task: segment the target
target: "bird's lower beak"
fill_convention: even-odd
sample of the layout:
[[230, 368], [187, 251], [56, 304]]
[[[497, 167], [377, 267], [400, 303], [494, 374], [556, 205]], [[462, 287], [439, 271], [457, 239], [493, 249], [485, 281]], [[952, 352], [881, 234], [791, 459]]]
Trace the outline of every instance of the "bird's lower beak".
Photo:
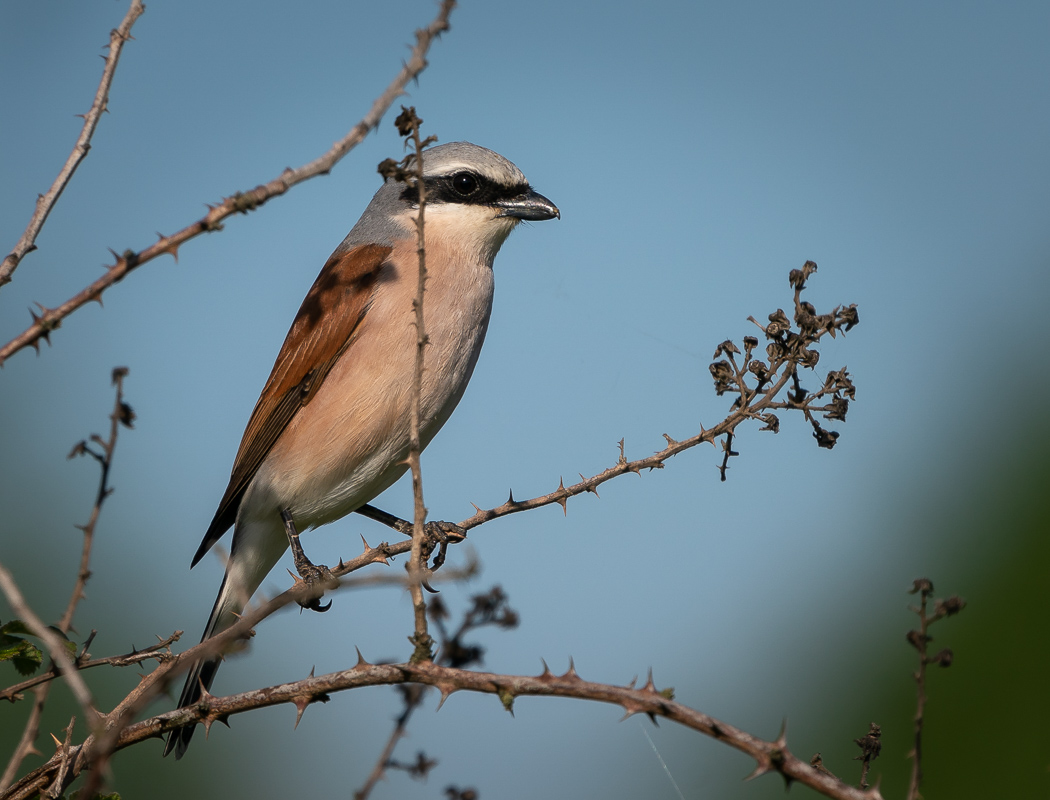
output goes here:
[[500, 209], [498, 216], [516, 218], [521, 220], [540, 221], [555, 218], [560, 218], [560, 211], [548, 198], [530, 189], [529, 191], [516, 197], [498, 201], [495, 206]]

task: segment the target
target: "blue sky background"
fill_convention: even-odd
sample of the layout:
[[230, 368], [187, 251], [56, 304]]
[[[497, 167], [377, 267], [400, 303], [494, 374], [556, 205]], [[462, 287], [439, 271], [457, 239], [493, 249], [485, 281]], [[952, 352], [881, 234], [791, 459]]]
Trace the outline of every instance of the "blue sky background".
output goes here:
[[[988, 576], [1020, 547], [1011, 528], [962, 526], [992, 499], [1046, 382], [1043, 331], [1050, 267], [1050, 7], [1041, 3], [534, 3], [463, 3], [407, 99], [442, 142], [466, 139], [506, 154], [563, 212], [562, 220], [517, 230], [496, 261], [496, 303], [486, 348], [464, 401], [424, 457], [426, 501], [434, 518], [457, 520], [507, 498], [532, 496], [614, 463], [620, 437], [635, 458], [720, 420], [729, 403], [714, 396], [707, 368], [716, 343], [754, 333], [746, 318], [790, 306], [787, 271], [811, 258], [821, 267], [807, 295], [820, 311], [855, 301], [862, 326], [824, 348], [819, 372], [847, 365], [859, 388], [835, 451], [818, 450], [804, 421], [783, 415], [780, 435], [743, 430], [727, 484], [718, 483], [719, 454], [709, 446], [680, 455], [658, 473], [626, 477], [570, 504], [487, 524], [469, 537], [485, 571], [472, 586], [443, 589], [451, 606], [499, 582], [523, 617], [517, 632], [485, 635], [487, 669], [517, 673], [566, 668], [570, 654], [584, 678], [623, 683], [653, 667], [658, 685], [674, 685], [678, 699], [768, 738], [789, 718], [798, 755], [850, 744], [882, 710], [860, 702], [859, 671], [879, 661], [888, 693], [908, 691], [906, 587], [920, 574], [979, 605]], [[119, 652], [182, 628], [196, 642], [222, 575], [217, 559], [187, 567], [225, 485], [244, 425], [302, 296], [379, 185], [375, 164], [402, 151], [390, 118], [333, 171], [183, 247], [178, 262], [155, 260], [66, 321], [38, 357], [22, 351], [0, 370], [0, 555], [46, 618], [64, 607], [97, 477], [90, 463], [63, 459], [74, 442], [106, 427], [112, 366], [128, 365], [127, 397], [139, 419], [122, 437], [79, 629], [99, 628], [93, 653]], [[11, 285], [0, 288], [0, 341], [24, 330], [33, 301], [53, 307], [95, 278], [113, 250], [140, 249], [202, 216], [205, 205], [314, 158], [356, 123], [399, 68], [414, 30], [434, 17], [433, 1], [153, 3], [134, 29], [91, 151]], [[513, 719], [490, 697], [455, 696], [439, 713], [421, 712], [399, 756], [424, 749], [442, 763], [426, 785], [392, 775], [373, 797], [438, 797], [446, 784], [475, 785], [486, 799], [556, 796], [678, 797], [635, 719], [618, 725], [618, 710], [577, 702], [519, 699]], [[127, 8], [123, 2], [46, 2], [0, 6], [0, 248], [11, 248], [71, 148], [101, 73], [100, 48]], [[343, 694], [307, 714], [293, 736], [290, 706], [235, 719], [177, 765], [151, 752], [117, 761], [114, 787], [128, 796], [156, 796], [158, 775], [177, 793], [290, 795], [308, 768], [322, 794], [349, 793], [366, 777], [399, 704], [389, 688]], [[285, 614], [262, 625], [249, 653], [224, 667], [215, 690], [227, 693], [349, 666], [356, 646], [370, 659], [405, 659], [412, 618], [407, 594], [393, 589], [339, 596], [328, 615]], [[739, 783], [752, 766], [724, 747], [666, 725], [648, 730], [670, 771], [689, 797], [780, 797], [780, 782]], [[352, 517], [309, 535], [308, 553], [332, 562], [388, 535], [374, 523]], [[856, 710], [844, 727], [818, 732], [812, 711], [820, 703]], [[410, 487], [399, 483], [377, 504], [409, 515]], [[899, 757], [907, 748], [908, 717], [884, 722]], [[281, 567], [264, 586], [275, 593], [290, 581]], [[115, 700], [135, 682], [130, 672], [109, 690]]]

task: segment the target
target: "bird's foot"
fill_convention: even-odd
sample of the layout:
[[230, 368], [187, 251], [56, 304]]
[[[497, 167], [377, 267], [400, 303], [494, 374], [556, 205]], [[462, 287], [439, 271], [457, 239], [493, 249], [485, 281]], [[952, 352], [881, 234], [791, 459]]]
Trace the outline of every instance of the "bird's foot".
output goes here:
[[314, 565], [306, 555], [299, 540], [299, 534], [296, 529], [290, 513], [285, 510], [281, 513], [292, 552], [293, 560], [298, 576], [293, 575], [297, 583], [301, 582], [310, 587], [310, 594], [307, 598], [297, 601], [302, 608], [323, 613], [331, 608], [331, 601], [322, 605], [320, 601], [324, 594], [325, 590], [337, 587], [340, 583], [327, 565]]
[[[444, 564], [448, 545], [465, 541], [468, 532], [458, 524], [442, 521], [433, 521], [424, 524], [424, 559], [428, 558], [436, 548], [438, 553], [434, 556], [427, 574], [437, 571]], [[423, 579], [422, 584], [428, 591], [434, 593], [438, 592], [431, 587], [427, 581]]]
[[444, 521], [431, 521], [424, 524], [424, 535], [429, 539], [442, 545], [455, 544], [464, 541], [467, 537], [467, 531], [457, 524]]
[[[424, 523], [424, 533], [427, 540], [433, 544], [439, 543], [446, 546], [451, 543], [457, 543], [463, 541], [467, 535], [467, 531], [455, 523], [440, 521], [432, 521]], [[357, 509], [357, 513], [379, 522], [406, 536], [412, 536], [414, 528], [413, 523], [390, 514], [370, 505], [365, 505]]]

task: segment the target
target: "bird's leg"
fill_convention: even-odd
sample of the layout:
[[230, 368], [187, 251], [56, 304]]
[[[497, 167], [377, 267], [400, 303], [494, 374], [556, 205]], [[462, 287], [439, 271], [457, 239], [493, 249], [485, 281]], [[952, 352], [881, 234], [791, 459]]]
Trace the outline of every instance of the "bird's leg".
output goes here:
[[[428, 559], [435, 546], [439, 546], [438, 554], [429, 568], [430, 572], [437, 571], [445, 561], [447, 546], [465, 540], [467, 531], [454, 523], [442, 521], [431, 521], [424, 524], [424, 560]], [[388, 526], [398, 532], [408, 536], [412, 535], [414, 526], [411, 522], [404, 520], [367, 504], [355, 510], [360, 514]], [[430, 591], [435, 591], [424, 580], [423, 585]]]
[[[446, 546], [450, 543], [457, 543], [466, 539], [467, 531], [455, 523], [440, 521], [425, 522], [424, 529], [425, 535], [434, 541]], [[355, 510], [360, 514], [383, 524], [398, 532], [408, 536], [412, 535], [414, 526], [412, 522], [405, 520], [383, 511], [373, 506], [366, 504]]]
[[292, 552], [294, 565], [303, 582], [316, 588], [320, 594], [304, 602], [300, 602], [301, 607], [320, 612], [326, 612], [331, 606], [331, 601], [322, 606], [320, 602], [324, 589], [332, 587], [338, 583], [327, 566], [323, 565], [315, 565], [307, 558], [299, 540], [299, 533], [296, 529], [292, 516], [288, 510], [282, 508], [281, 515]]

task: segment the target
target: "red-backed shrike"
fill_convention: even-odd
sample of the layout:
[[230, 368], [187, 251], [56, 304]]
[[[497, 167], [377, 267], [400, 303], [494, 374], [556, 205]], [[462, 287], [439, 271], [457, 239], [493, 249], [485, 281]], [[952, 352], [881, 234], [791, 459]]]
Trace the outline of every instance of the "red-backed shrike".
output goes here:
[[[202, 639], [210, 638], [233, 624], [266, 575], [289, 546], [286, 524], [298, 532], [334, 521], [358, 509], [394, 483], [406, 471], [416, 342], [413, 305], [418, 279], [415, 222], [419, 192], [391, 178], [377, 192], [361, 218], [325, 264], [299, 310], [245, 430], [225, 494], [190, 566], [195, 565], [231, 526], [235, 529], [225, 576]], [[427, 285], [424, 306], [425, 326], [429, 341], [422, 380], [420, 438], [425, 448], [455, 408], [475, 367], [487, 328], [493, 297], [493, 261], [503, 242], [521, 220], [545, 220], [561, 216], [553, 202], [533, 191], [522, 172], [494, 151], [459, 141], [424, 151]], [[212, 683], [221, 657], [197, 663], [188, 675], [178, 706], [194, 704]], [[164, 751], [183, 756], [195, 728], [189, 726], [171, 732]]]

